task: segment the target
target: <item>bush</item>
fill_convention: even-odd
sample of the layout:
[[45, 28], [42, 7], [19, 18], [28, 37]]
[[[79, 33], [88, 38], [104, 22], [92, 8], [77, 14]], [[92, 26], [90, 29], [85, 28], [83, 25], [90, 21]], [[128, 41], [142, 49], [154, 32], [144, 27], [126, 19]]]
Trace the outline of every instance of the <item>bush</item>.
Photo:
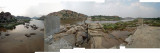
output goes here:
[[115, 30], [119, 27], [115, 24], [108, 23], [103, 25], [104, 29], [111, 30]]
[[158, 18], [144, 18], [144, 24], [148, 24], [150, 26], [160, 26], [160, 19]]
[[126, 28], [127, 27], [136, 27], [137, 26], [135, 21], [131, 21], [125, 22], [119, 21], [121, 22], [113, 23], [109, 23], [103, 24], [104, 29], [109, 30], [122, 30]]

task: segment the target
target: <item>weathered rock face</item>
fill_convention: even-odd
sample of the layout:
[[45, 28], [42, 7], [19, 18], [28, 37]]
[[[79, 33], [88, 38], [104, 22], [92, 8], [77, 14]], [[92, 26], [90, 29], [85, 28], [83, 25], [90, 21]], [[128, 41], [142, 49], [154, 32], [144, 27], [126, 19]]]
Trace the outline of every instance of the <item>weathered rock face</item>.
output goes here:
[[57, 50], [57, 52], [61, 50], [59, 49], [72, 49], [73, 48], [72, 44], [68, 42], [68, 41], [63, 38], [62, 38], [59, 40], [51, 42], [54, 43], [48, 46], [48, 51], [52, 51], [56, 52]]
[[83, 44], [85, 40], [85, 38], [88, 38], [87, 34], [83, 31], [79, 31], [78, 33], [77, 31], [76, 40], [76, 46], [81, 46], [81, 44]]
[[61, 49], [72, 49], [74, 47], [75, 43], [75, 35], [73, 34], [59, 33], [61, 34], [55, 34], [53, 38], [54, 38], [51, 45], [48, 46], [50, 52], [51, 51], [59, 51]]
[[71, 28], [65, 33], [70, 34], [76, 33], [76, 29], [75, 28]]
[[51, 45], [49, 45], [49, 50], [52, 49], [51, 51], [55, 50], [58, 51], [61, 49], [70, 49], [78, 45], [78, 46], [82, 44], [84, 41], [84, 37], [87, 37], [87, 34], [86, 34], [83, 26], [79, 25], [72, 25], [68, 24], [64, 26], [61, 26], [61, 28], [60, 32], [57, 33], [53, 35], [53, 40]]
[[40, 20], [44, 20], [46, 16], [57, 16], [62, 20], [69, 19], [76, 20], [80, 20], [78, 19], [83, 20], [85, 19], [89, 16], [79, 13], [69, 10], [61, 10], [61, 11], [50, 13], [47, 15], [40, 17]]

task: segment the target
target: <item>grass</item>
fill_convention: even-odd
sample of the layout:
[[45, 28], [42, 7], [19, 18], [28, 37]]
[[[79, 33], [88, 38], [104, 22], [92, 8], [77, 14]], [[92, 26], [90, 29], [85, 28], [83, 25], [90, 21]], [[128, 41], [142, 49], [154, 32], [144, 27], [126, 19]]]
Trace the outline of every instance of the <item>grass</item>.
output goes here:
[[30, 19], [27, 19], [22, 21], [24, 21], [24, 23], [29, 23]]
[[160, 20], [153, 19], [147, 20], [149, 19], [145, 19], [144, 22], [144, 24], [146, 24], [150, 26], [158, 26], [159, 28], [160, 24]]
[[30, 20], [24, 20], [24, 22], [20, 22], [14, 21], [7, 23], [0, 23], [0, 27], [8, 29], [14, 29], [15, 27], [16, 26], [20, 24], [28, 23]]
[[97, 15], [95, 16], [91, 16], [91, 20], [94, 21], [117, 21], [123, 19], [121, 17], [117, 16], [105, 16], [101, 15]]
[[[132, 21], [122, 22], [122, 21], [115, 23], [108, 23], [102, 24], [105, 30], [122, 30], [126, 28], [127, 27], [137, 27], [138, 25], [138, 19], [136, 19]], [[146, 24], [150, 26], [156, 26], [160, 27], [160, 18], [143, 18], [144, 20], [144, 24]]]
[[24, 23], [7, 23], [0, 26], [1, 27], [9, 29], [15, 27], [17, 25], [22, 24]]
[[95, 21], [117, 21], [122, 19], [113, 19], [101, 18], [93, 18], [90, 20]]
[[132, 21], [124, 22], [121, 21], [116, 23], [108, 23], [102, 24], [105, 30], [122, 30], [126, 28], [127, 27], [137, 27], [138, 26], [136, 20]]

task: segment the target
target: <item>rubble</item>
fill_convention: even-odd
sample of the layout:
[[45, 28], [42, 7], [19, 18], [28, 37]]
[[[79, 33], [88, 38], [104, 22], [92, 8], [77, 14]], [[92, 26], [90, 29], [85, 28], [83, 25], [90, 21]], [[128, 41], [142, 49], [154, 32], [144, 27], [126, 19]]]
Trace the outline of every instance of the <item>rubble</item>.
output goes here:
[[[52, 50], [51, 51], [55, 50], [58, 51], [60, 49], [67, 49], [65, 48], [70, 49], [76, 47], [94, 48], [111, 48], [109, 49], [115, 48], [113, 49], [117, 48], [118, 49], [120, 44], [122, 44], [125, 39], [125, 37], [126, 39], [129, 33], [130, 35], [130, 33], [123, 31], [114, 32], [108, 33], [104, 32], [104, 31], [101, 26], [100, 27], [98, 23], [91, 24], [89, 22], [88, 24], [74, 25], [69, 25], [71, 24], [64, 25], [60, 27], [60, 32], [56, 33], [53, 35], [53, 39], [52, 44], [51, 43], [48, 47]], [[121, 35], [117, 35], [119, 34], [121, 33]], [[125, 34], [122, 33], [127, 33]]]
[[61, 26], [60, 29], [61, 29], [60, 32], [54, 34], [53, 37], [53, 41], [50, 42], [54, 43], [49, 45], [49, 51], [51, 49], [55, 50], [59, 49], [63, 49], [67, 48], [67, 49], [79, 46], [84, 43], [84, 40], [87, 39], [87, 36], [85, 28], [83, 26], [85, 25], [74, 25], [66, 24], [68, 25]]

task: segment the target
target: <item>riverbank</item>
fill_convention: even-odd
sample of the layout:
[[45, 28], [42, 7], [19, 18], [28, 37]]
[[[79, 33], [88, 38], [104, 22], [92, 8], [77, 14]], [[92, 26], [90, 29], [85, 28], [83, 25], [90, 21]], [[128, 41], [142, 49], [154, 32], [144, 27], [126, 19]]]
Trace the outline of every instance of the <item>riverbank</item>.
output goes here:
[[0, 28], [12, 29], [16, 28], [14, 27], [21, 24], [29, 23], [30, 20], [24, 20], [22, 21], [18, 21], [7, 23], [0, 23]]

